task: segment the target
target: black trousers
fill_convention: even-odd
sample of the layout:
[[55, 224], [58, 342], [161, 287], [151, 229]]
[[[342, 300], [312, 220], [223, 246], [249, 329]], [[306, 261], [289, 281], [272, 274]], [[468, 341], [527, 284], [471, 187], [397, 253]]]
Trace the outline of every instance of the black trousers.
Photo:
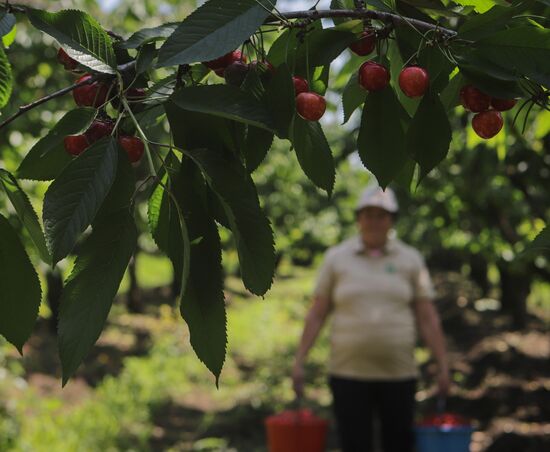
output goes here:
[[380, 434], [383, 452], [414, 452], [414, 432], [413, 428], [415, 401], [416, 379], [412, 379], [392, 381], [374, 381], [358, 380], [329, 376], [329, 383], [333, 398], [333, 406], [341, 448], [342, 452], [373, 452], [373, 440], [374, 420], [375, 416], [379, 419], [381, 428]]

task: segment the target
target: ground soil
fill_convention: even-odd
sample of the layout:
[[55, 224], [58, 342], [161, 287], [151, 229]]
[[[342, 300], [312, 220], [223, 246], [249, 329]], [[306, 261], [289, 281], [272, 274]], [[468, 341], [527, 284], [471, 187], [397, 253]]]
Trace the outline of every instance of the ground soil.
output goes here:
[[[493, 299], [478, 300], [475, 288], [455, 274], [434, 276], [439, 293], [437, 304], [449, 344], [450, 361], [455, 384], [445, 409], [469, 417], [476, 429], [472, 437], [471, 452], [550, 452], [550, 346], [548, 313], [530, 312], [527, 328], [513, 331], [511, 319], [499, 313]], [[144, 355], [148, 352], [150, 316], [143, 314], [127, 314], [124, 322], [111, 323], [70, 385], [61, 391], [59, 362], [51, 358], [56, 356], [56, 341], [45, 321], [40, 321], [35, 333], [25, 347], [24, 364], [27, 382], [43, 394], [58, 396], [73, 404], [89, 395], [105, 375], [115, 375], [122, 369], [124, 357]], [[228, 409], [218, 409], [206, 394], [195, 394], [191, 397], [168, 403], [155, 411], [153, 418], [155, 426], [150, 443], [151, 450], [193, 450], [192, 445], [201, 437], [221, 437], [227, 439], [230, 447], [226, 450], [244, 452], [265, 450], [263, 419], [271, 412], [268, 407], [244, 401]], [[417, 395], [419, 416], [435, 412], [436, 400], [433, 385], [420, 383]], [[141, 294], [144, 300], [162, 300], [170, 291], [164, 288]], [[432, 381], [433, 363], [427, 362], [421, 366], [422, 382]], [[337, 451], [334, 428], [330, 429], [328, 450]], [[330, 417], [330, 409], [318, 405], [319, 414]]]

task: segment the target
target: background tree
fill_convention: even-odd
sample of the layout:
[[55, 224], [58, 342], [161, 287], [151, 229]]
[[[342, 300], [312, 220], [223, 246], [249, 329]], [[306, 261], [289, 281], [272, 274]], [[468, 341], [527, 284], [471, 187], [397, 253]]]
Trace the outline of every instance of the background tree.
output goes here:
[[[31, 257], [53, 267], [73, 252], [77, 259], [60, 297], [59, 344], [64, 384], [99, 337], [124, 272], [136, 250], [139, 225], [148, 222], [149, 232], [161, 251], [168, 255], [180, 280], [180, 311], [190, 330], [192, 344], [198, 356], [218, 379], [224, 361], [226, 341], [220, 230], [230, 229], [237, 251], [242, 279], [248, 291], [261, 296], [270, 288], [277, 261], [272, 228], [259, 199], [252, 174], [268, 155], [285, 155], [291, 147], [303, 172], [315, 186], [334, 197], [336, 166], [354, 148], [345, 141], [342, 152], [334, 154], [319, 122], [331, 93], [331, 63], [350, 46], [362, 57], [352, 57], [340, 70], [334, 86], [344, 86], [342, 100], [345, 122], [362, 105], [362, 118], [354, 136], [361, 160], [383, 187], [394, 181], [406, 189], [428, 180], [426, 176], [444, 160], [451, 143], [460, 91], [463, 105], [476, 113], [472, 120], [474, 131], [484, 139], [497, 135], [504, 123], [501, 112], [521, 100], [505, 117], [510, 119], [509, 129], [493, 140], [521, 134], [522, 122], [513, 121], [516, 114], [548, 109], [549, 33], [545, 19], [549, 7], [544, 1], [484, 2], [482, 6], [463, 1], [425, 2], [332, 2], [331, 9], [282, 13], [269, 0], [208, 1], [181, 22], [142, 28], [125, 39], [115, 23], [108, 32], [90, 14], [80, 11], [51, 12], [20, 5], [3, 5], [1, 18], [3, 45], [0, 55], [0, 108], [16, 98], [19, 102], [3, 110], [2, 134], [9, 126], [8, 149], [2, 149], [4, 191], [32, 242]], [[33, 266], [11, 222], [1, 216], [0, 221], [4, 288], [0, 304], [0, 333], [20, 349], [32, 330], [40, 301], [40, 286]], [[26, 40], [13, 44], [15, 16], [56, 40], [64, 50], [57, 55], [67, 69], [90, 73], [68, 87], [46, 97], [46, 79], [54, 75], [50, 66], [16, 67], [13, 72], [9, 60], [34, 44]], [[12, 128], [27, 117], [32, 136], [43, 135], [22, 160], [12, 147], [23, 145], [24, 136]], [[39, 106], [72, 91], [79, 108], [64, 108], [44, 117]], [[45, 234], [24, 191], [42, 190], [44, 201], [37, 209], [42, 215]], [[153, 5], [147, 1], [135, 17], [129, 15], [123, 26], [137, 27]], [[509, 196], [515, 200], [518, 191], [530, 194], [525, 181], [516, 179]], [[503, 208], [508, 198], [488, 195], [488, 205]], [[547, 228], [534, 243], [538, 247], [548, 247]], [[53, 61], [56, 48], [36, 42]], [[21, 187], [20, 180], [54, 181]], [[275, 137], [286, 142], [287, 150], [271, 145]], [[535, 224], [525, 235], [535, 235], [543, 224]], [[496, 224], [506, 229], [507, 223], [498, 212]], [[18, 84], [35, 89], [18, 94]], [[332, 18], [335, 25], [323, 24], [321, 18]], [[40, 121], [53, 121], [43, 132]], [[501, 266], [503, 276], [511, 268]], [[309, 91], [298, 93], [307, 83]]]

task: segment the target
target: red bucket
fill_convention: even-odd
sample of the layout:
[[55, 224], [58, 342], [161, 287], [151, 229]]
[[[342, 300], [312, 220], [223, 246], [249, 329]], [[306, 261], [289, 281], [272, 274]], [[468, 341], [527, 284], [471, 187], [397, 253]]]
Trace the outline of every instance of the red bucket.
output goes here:
[[270, 416], [265, 420], [268, 442], [268, 448], [269, 452], [322, 452], [325, 450], [328, 427], [328, 421], [316, 416], [308, 409], [302, 409], [298, 410], [290, 410], [274, 415]]

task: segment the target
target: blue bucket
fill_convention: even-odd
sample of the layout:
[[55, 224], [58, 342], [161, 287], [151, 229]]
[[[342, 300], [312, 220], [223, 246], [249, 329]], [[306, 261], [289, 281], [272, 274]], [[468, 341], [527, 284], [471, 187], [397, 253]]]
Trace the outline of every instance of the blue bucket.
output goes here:
[[474, 429], [469, 426], [418, 426], [415, 428], [416, 438], [416, 452], [470, 452], [470, 445], [471, 435]]

